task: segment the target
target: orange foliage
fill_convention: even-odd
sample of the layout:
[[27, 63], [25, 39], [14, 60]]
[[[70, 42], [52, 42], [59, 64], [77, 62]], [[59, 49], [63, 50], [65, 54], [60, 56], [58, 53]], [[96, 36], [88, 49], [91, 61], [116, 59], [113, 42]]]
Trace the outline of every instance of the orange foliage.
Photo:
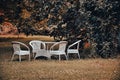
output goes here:
[[25, 9], [23, 9], [22, 12], [21, 17], [22, 15], [22, 18], [26, 19], [24, 18], [29, 18], [31, 15], [31, 13]]
[[39, 24], [43, 25], [43, 24], [47, 23], [48, 19], [45, 19], [39, 22], [41, 23]]
[[85, 48], [89, 48], [90, 47], [90, 43], [89, 42], [85, 42], [84, 47]]

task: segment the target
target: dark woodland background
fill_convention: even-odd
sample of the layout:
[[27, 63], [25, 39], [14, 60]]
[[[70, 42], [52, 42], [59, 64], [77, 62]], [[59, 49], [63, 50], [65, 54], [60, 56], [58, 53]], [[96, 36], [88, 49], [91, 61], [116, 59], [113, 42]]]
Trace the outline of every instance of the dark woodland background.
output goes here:
[[16, 28], [9, 31], [8, 34], [12, 32], [14, 32], [19, 35], [20, 33], [24, 33], [26, 36], [33, 35], [45, 35], [49, 36], [54, 37], [54, 40], [58, 41], [63, 40], [67, 40], [70, 44], [80, 39], [82, 40], [80, 49], [82, 49], [82, 52], [86, 53], [87, 57], [95, 57], [110, 58], [117, 57], [120, 53], [120, 1], [118, 0], [0, 0], [0, 34], [2, 34], [5, 23], [5, 22], [9, 22]]

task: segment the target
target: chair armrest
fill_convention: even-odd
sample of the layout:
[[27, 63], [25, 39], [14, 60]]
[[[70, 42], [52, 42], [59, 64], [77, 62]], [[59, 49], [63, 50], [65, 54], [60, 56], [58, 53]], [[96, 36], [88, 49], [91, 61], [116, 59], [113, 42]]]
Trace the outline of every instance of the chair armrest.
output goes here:
[[60, 42], [56, 42], [58, 43], [54, 43], [50, 48], [50, 51], [52, 51], [55, 46], [58, 45], [59, 45]]
[[21, 42], [16, 41], [12, 41], [12, 44], [19, 44], [25, 46], [30, 52], [30, 48], [25, 44]]
[[77, 41], [74, 43], [68, 46], [68, 49], [77, 44], [82, 41], [80, 40], [78, 41]]
[[[62, 41], [54, 43], [50, 48], [50, 51], [55, 50], [53, 48], [58, 45], [64, 44], [66, 45], [68, 42], [66, 41]], [[59, 49], [61, 49], [61, 46], [59, 46]], [[65, 45], [63, 45], [63, 46], [64, 46]]]

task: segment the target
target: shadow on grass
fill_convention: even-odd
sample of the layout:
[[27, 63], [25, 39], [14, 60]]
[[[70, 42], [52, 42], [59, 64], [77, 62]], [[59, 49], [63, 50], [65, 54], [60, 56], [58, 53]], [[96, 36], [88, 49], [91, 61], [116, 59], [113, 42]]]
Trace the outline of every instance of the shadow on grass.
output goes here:
[[23, 38], [14, 38], [10, 37], [12, 38], [0, 38], [0, 42], [7, 42], [14, 41], [20, 39], [25, 39]]

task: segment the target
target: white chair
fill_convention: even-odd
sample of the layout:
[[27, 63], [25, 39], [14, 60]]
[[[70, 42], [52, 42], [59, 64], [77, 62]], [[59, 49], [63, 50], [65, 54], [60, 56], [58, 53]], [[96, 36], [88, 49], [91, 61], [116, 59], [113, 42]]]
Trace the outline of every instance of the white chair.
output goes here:
[[[33, 55], [34, 59], [37, 57], [41, 56], [45, 56], [48, 57], [49, 55], [48, 53], [47, 55], [46, 47], [45, 43], [42, 41], [37, 40], [33, 40], [29, 42], [30, 46], [32, 47], [32, 51]], [[37, 55], [34, 56], [35, 53]]]
[[[50, 54], [51, 56], [56, 55], [60, 56], [59, 57], [59, 60], [61, 60], [61, 55], [65, 55], [67, 61], [67, 56], [65, 52], [66, 47], [67, 43], [67, 41], [59, 41], [61, 42], [54, 43], [50, 48]], [[57, 47], [58, 47], [58, 48], [57, 49]], [[56, 48], [56, 49], [55, 50], [55, 48]]]
[[[24, 55], [29, 55], [29, 61], [30, 59], [30, 50], [28, 46], [21, 42], [16, 41], [12, 41], [13, 48], [14, 52], [11, 59], [12, 61], [14, 59], [14, 55], [19, 55], [19, 60], [21, 63], [21, 56]], [[21, 49], [22, 46], [26, 48], [26, 50]]]
[[[67, 51], [67, 56], [69, 59], [69, 54], [78, 54], [79, 59], [80, 59], [79, 50], [79, 43], [82, 41], [80, 40], [77, 41], [72, 44], [68, 46]], [[73, 48], [74, 46], [77, 48]], [[76, 45], [77, 46], [75, 46], [75, 45]]]

